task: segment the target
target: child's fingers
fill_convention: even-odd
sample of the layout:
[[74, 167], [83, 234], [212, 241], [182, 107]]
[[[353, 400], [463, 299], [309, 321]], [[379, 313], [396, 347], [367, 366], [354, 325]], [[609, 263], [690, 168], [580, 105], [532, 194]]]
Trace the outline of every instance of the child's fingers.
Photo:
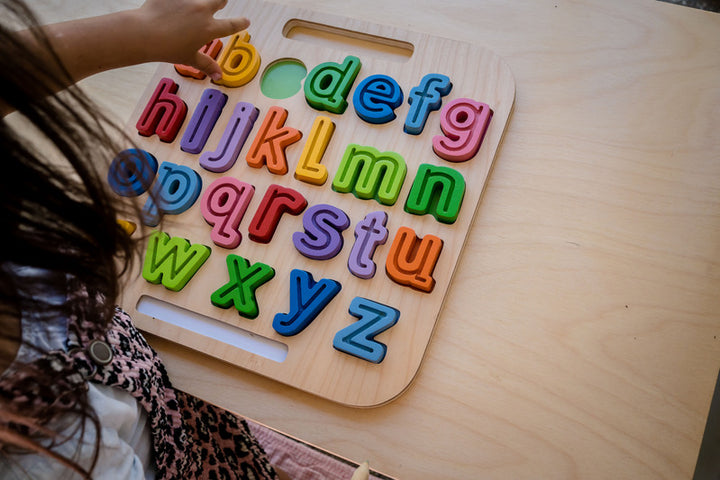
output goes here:
[[225, 7], [227, 3], [227, 0], [214, 0], [212, 6], [215, 10], [216, 11]]
[[218, 80], [222, 75], [222, 71], [220, 67], [217, 62], [207, 55], [198, 51], [195, 55], [194, 61], [193, 61], [191, 66], [196, 68], [204, 73], [214, 80]]
[[237, 18], [223, 19], [215, 19], [213, 26], [213, 34], [215, 38], [227, 36], [249, 28], [250, 23], [249, 19], [242, 17], [235, 17]]

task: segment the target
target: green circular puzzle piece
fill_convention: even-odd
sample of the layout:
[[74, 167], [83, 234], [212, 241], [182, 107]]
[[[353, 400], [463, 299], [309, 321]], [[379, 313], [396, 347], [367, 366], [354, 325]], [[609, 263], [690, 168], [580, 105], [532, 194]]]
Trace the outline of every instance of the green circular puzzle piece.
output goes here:
[[302, 86], [301, 83], [307, 72], [305, 65], [298, 60], [292, 59], [281, 59], [270, 64], [264, 72], [261, 79], [261, 91], [266, 97], [274, 99], [284, 99], [292, 96], [299, 92]]

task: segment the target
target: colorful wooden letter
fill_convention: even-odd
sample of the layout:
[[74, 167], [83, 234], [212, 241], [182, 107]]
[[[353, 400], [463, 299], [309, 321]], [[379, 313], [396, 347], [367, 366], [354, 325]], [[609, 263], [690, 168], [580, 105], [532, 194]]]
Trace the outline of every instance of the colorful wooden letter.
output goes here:
[[269, 109], [247, 154], [246, 159], [249, 166], [259, 169], [264, 163], [272, 174], [283, 175], [287, 173], [288, 169], [285, 153], [285, 149], [302, 138], [302, 133], [298, 130], [284, 125], [288, 115], [288, 111], [280, 107], [274, 106]]
[[305, 257], [318, 260], [326, 260], [334, 257], [342, 250], [343, 246], [342, 232], [350, 226], [350, 219], [341, 209], [327, 204], [318, 204], [308, 208], [303, 217], [304, 232], [294, 232], [292, 239], [296, 249]]
[[346, 98], [361, 68], [361, 61], [356, 56], [347, 56], [341, 65], [334, 62], [327, 62], [317, 65], [308, 75], [305, 81], [304, 90], [307, 103], [313, 108], [339, 114], [344, 113], [348, 104]]
[[325, 166], [320, 163], [330, 141], [335, 129], [335, 125], [329, 117], [323, 116], [318, 116], [315, 119], [309, 135], [300, 157], [294, 174], [295, 178], [301, 181], [315, 185], [323, 185], [327, 179], [328, 174]]
[[352, 192], [359, 199], [374, 199], [383, 205], [393, 205], [396, 201], [399, 194], [407, 172], [407, 168], [404, 159], [398, 154], [394, 152], [385, 152], [381, 153], [373, 147], [351, 144], [347, 147], [332, 183], [332, 190], [342, 193]]
[[183, 151], [194, 154], [200, 153], [204, 147], [227, 101], [228, 96], [216, 89], [209, 88], [205, 89], [185, 131], [180, 143], [180, 147]]
[[227, 46], [222, 53], [218, 63], [222, 71], [222, 79], [212, 82], [227, 87], [239, 87], [251, 81], [257, 73], [260, 67], [261, 59], [257, 50], [250, 42], [250, 35], [246, 30], [232, 35]]
[[400, 313], [397, 309], [362, 297], [354, 297], [349, 307], [349, 313], [360, 320], [338, 331], [333, 339], [333, 347], [340, 351], [375, 364], [382, 362], [386, 355], [387, 349], [386, 345], [376, 340], [375, 337], [395, 325], [399, 319]]
[[139, 196], [150, 188], [157, 172], [158, 168], [158, 163], [155, 157], [145, 150], [132, 148], [121, 151], [113, 160], [109, 167], [107, 179], [109, 185], [114, 192], [119, 195], [129, 197]]
[[204, 152], [201, 156], [199, 160], [200, 165], [207, 170], [217, 173], [225, 172], [233, 166], [258, 116], [258, 109], [249, 103], [243, 102], [239, 102], [236, 106], [223, 134], [218, 146], [214, 152]]
[[201, 201], [201, 212], [207, 223], [214, 226], [211, 232], [211, 239], [218, 246], [229, 249], [235, 248], [240, 244], [242, 237], [238, 230], [239, 225], [246, 211], [254, 192], [254, 186], [232, 177], [223, 177], [214, 181], [206, 190]]
[[427, 74], [422, 79], [419, 85], [411, 89], [408, 100], [410, 107], [404, 125], [404, 131], [409, 134], [417, 135], [421, 133], [424, 128], [427, 119], [431, 111], [440, 109], [442, 102], [442, 97], [446, 96], [452, 90], [452, 84], [447, 76], [439, 74]]
[[165, 232], [154, 231], [148, 239], [147, 248], [142, 273], [143, 278], [150, 283], [157, 284], [162, 283], [165, 288], [172, 291], [180, 291], [205, 262], [211, 253], [211, 248], [207, 246], [198, 244], [191, 244], [185, 239], [177, 237], [170, 237]]
[[273, 278], [276, 271], [270, 266], [260, 262], [250, 265], [248, 260], [237, 255], [230, 254], [225, 258], [229, 276], [229, 282], [211, 294], [211, 303], [217, 307], [227, 309], [233, 305], [241, 316], [251, 319], [256, 318], [260, 314], [255, 292], [258, 288]]
[[443, 107], [440, 113], [440, 123], [441, 129], [445, 136], [439, 135], [433, 138], [433, 149], [437, 155], [448, 161], [455, 162], [463, 162], [469, 160], [477, 154], [493, 114], [492, 110], [487, 104], [478, 102], [465, 98], [460, 98], [452, 101]]
[[377, 74], [369, 76], [362, 81], [355, 90], [353, 97], [353, 104], [356, 112], [359, 117], [368, 123], [379, 124], [387, 123], [396, 118], [394, 110], [402, 104], [404, 98], [402, 90], [398, 84], [393, 78], [386, 75]]
[[400, 227], [397, 232], [386, 261], [386, 272], [389, 278], [401, 285], [409, 286], [414, 289], [428, 293], [432, 291], [435, 285], [435, 280], [432, 275], [443, 246], [443, 241], [436, 236], [428, 234], [420, 240], [412, 229], [407, 227]]
[[274, 316], [272, 325], [276, 332], [284, 336], [293, 336], [303, 331], [320, 313], [339, 292], [342, 288], [340, 283], [334, 280], [324, 278], [316, 283], [309, 272], [298, 269], [292, 269], [290, 280], [290, 309], [288, 313], [278, 313]]
[[136, 129], [140, 135], [148, 137], [156, 133], [162, 142], [173, 142], [187, 114], [187, 105], [176, 93], [179, 85], [170, 78], [162, 78], [159, 83], [136, 124]]
[[254, 242], [266, 244], [270, 242], [276, 230], [283, 213], [289, 213], [293, 215], [299, 215], [307, 207], [307, 201], [302, 194], [297, 191], [290, 188], [275, 184], [269, 186], [254, 216], [248, 229], [248, 235]]
[[[201, 80], [205, 78], [206, 74], [196, 68], [180, 64], [175, 64], [174, 66], [177, 73], [183, 76]], [[207, 55], [213, 59], [216, 59], [223, 45], [222, 41], [219, 39], [215, 39], [205, 45], [200, 50], [200, 52]]]
[[462, 204], [465, 190], [464, 176], [454, 169], [442, 166], [436, 166], [428, 164], [421, 164], [410, 191], [404, 208], [406, 212], [417, 215], [424, 215], [430, 213], [440, 222], [450, 224], [456, 221]]
[[199, 196], [202, 188], [202, 180], [199, 174], [189, 167], [174, 164], [170, 162], [164, 162], [159, 166], [158, 178], [151, 188], [151, 192], [142, 210], [142, 222], [149, 226], [157, 226], [162, 214], [180, 214], [192, 206]]
[[137, 227], [137, 224], [133, 222], [125, 220], [119, 219], [115, 220], [120, 227], [128, 236], [132, 236], [132, 234], [136, 231]]
[[348, 268], [351, 273], [357, 277], [365, 279], [371, 278], [375, 275], [376, 269], [376, 265], [372, 259], [376, 248], [386, 242], [388, 237], [388, 230], [386, 226], [388, 218], [388, 213], [381, 211], [376, 211], [366, 215], [362, 221], [358, 222], [354, 230], [355, 240], [348, 259]]

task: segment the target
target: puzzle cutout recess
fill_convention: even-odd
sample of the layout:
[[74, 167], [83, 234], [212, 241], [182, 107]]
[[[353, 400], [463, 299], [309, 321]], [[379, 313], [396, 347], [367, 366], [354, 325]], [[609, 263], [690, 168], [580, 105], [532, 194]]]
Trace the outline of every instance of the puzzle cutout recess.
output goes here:
[[[474, 161], [493, 116], [493, 109], [481, 99], [461, 98], [443, 102], [453, 88], [452, 79], [441, 73], [427, 72], [404, 94], [403, 87], [390, 75], [374, 74], [361, 78], [362, 60], [354, 55], [318, 64], [305, 77], [302, 95], [317, 115], [308, 133], [292, 127], [291, 112], [277, 105], [263, 112], [247, 100], [228, 105], [227, 91], [256, 81], [261, 63], [261, 54], [244, 31], [223, 42], [218, 38], [202, 49], [218, 60], [224, 75], [213, 86], [200, 71], [178, 64], [174, 69], [185, 79], [179, 83], [169, 77], [161, 77], [136, 124], [137, 133], [144, 137], [157, 136], [164, 144], [176, 143], [181, 151], [198, 158], [195, 168], [162, 160], [143, 148], [120, 151], [108, 170], [108, 183], [121, 197], [147, 194], [140, 221], [156, 228], [164, 215], [180, 215], [199, 201], [201, 219], [207, 223], [207, 245], [155, 230], [149, 238], [141, 275], [145, 281], [178, 293], [189, 285], [213, 252], [210, 243], [226, 251], [227, 276], [219, 279], [207, 301], [219, 309], [236, 309], [241, 318], [256, 319], [260, 309], [255, 292], [276, 277], [273, 265], [241, 256], [244, 242], [266, 245], [282, 241], [308, 260], [323, 262], [334, 258], [347, 247], [349, 251], [346, 268], [354, 277], [370, 283], [378, 275], [385, 275], [400, 287], [432, 295], [436, 284], [432, 274], [443, 253], [444, 239], [409, 226], [404, 218], [393, 218], [394, 232], [388, 229], [389, 214], [384, 208], [403, 202], [402, 217], [431, 215], [436, 222], [452, 226], [461, 211], [468, 181], [453, 165]], [[418, 136], [431, 118], [439, 121], [442, 134], [433, 137], [429, 153], [441, 162], [419, 164], [411, 180], [403, 152], [382, 151], [372, 145], [347, 144], [336, 172], [329, 172], [323, 161], [336, 127], [332, 116], [356, 115], [361, 121], [380, 126], [402, 120], [382, 128], [393, 129], [393, 135]], [[333, 348], [376, 365], [384, 360], [388, 347], [374, 338], [403, 320], [397, 307], [356, 295], [346, 309], [357, 321], [335, 333]], [[302, 333], [335, 298], [344, 286], [334, 278], [314, 278], [308, 266], [302, 265], [292, 269], [288, 289], [289, 311], [275, 311], [271, 326], [280, 336], [289, 337]], [[338, 195], [352, 195], [360, 202], [374, 202], [379, 206], [353, 226], [347, 211], [328, 203], [309, 204], [303, 188], [329, 188]], [[268, 175], [287, 176], [292, 169], [296, 188], [274, 183], [261, 192], [239, 175], [227, 175], [247, 144], [246, 163], [249, 168], [267, 169]], [[184, 82], [209, 82], [191, 114], [183, 97]], [[302, 227], [289, 238], [276, 238], [277, 227], [289, 215], [301, 219]], [[305, 138], [303, 148], [293, 166], [285, 150]], [[207, 145], [213, 130], [224, 129], [218, 145]], [[203, 186], [201, 169], [216, 175], [213, 181]], [[404, 118], [398, 118], [395, 111], [406, 102], [409, 107]], [[388, 243], [386, 258], [377, 258], [376, 250]], [[399, 197], [405, 182], [411, 182], [406, 198]], [[351, 226], [354, 238], [349, 247], [345, 246]], [[240, 231], [247, 216], [247, 239]], [[255, 196], [261, 199], [257, 207], [249, 208]], [[225, 126], [218, 120], [229, 113]]]

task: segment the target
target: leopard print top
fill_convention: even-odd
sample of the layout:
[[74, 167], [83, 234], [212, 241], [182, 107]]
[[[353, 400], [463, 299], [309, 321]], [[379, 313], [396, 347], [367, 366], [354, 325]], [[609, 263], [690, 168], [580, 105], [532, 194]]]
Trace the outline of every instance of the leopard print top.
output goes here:
[[[261, 446], [252, 435], [245, 420], [174, 388], [160, 359], [133, 324], [128, 314], [117, 307], [110, 328], [105, 332], [86, 333], [97, 331], [97, 326], [71, 323], [68, 339], [68, 351], [53, 351], [37, 360], [38, 367], [54, 373], [59, 380], [49, 391], [38, 391], [37, 383], [30, 378], [14, 378], [12, 382], [0, 381], [0, 393], [14, 402], [21, 412], [23, 402], [36, 405], [62, 401], [63, 392], [71, 388], [84, 388], [86, 381], [123, 389], [135, 397], [146, 412], [150, 422], [157, 479], [278, 479]], [[92, 359], [85, 348], [93, 340], [101, 340], [110, 346], [113, 355], [109, 365], [100, 365]]]

